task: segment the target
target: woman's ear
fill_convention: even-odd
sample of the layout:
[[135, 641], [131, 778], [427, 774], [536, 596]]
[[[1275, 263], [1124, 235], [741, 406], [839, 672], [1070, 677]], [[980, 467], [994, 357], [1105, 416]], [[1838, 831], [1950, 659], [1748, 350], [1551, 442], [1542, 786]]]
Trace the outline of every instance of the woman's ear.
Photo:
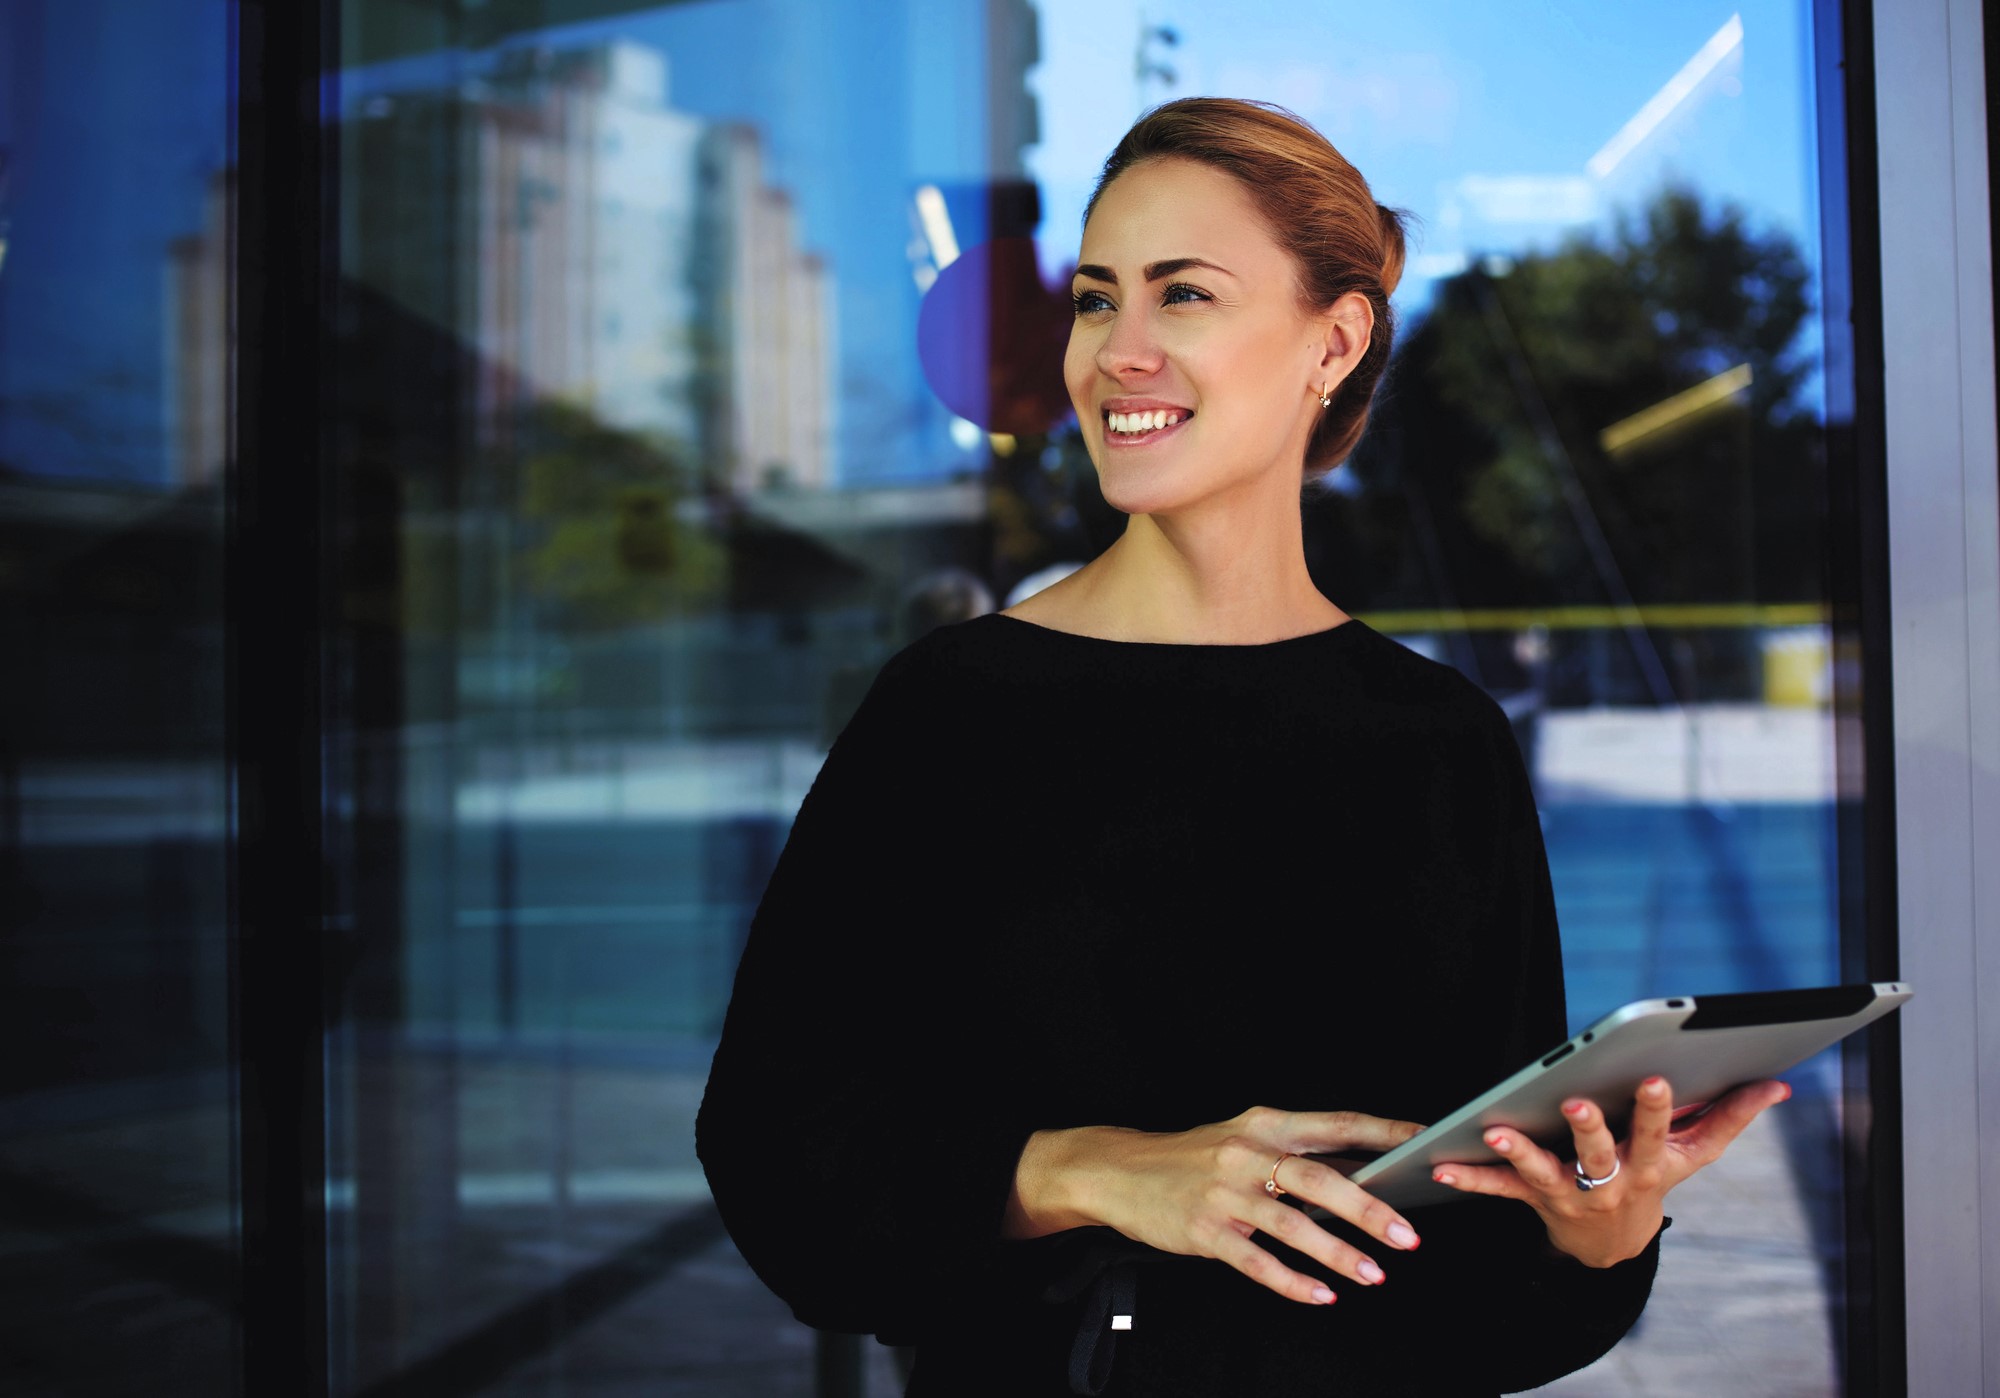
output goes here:
[[1340, 297], [1317, 318], [1321, 355], [1317, 368], [1320, 379], [1330, 384], [1342, 381], [1355, 367], [1366, 352], [1372, 335], [1373, 311], [1368, 299], [1359, 292], [1350, 292]]

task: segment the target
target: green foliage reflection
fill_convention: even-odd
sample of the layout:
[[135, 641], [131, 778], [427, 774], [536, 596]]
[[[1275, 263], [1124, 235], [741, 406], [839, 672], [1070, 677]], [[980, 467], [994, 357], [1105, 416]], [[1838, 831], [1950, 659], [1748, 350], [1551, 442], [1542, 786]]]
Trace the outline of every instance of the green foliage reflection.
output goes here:
[[[1797, 600], [1818, 594], [1819, 425], [1806, 393], [1813, 360], [1801, 334], [1811, 313], [1811, 273], [1797, 245], [1783, 234], [1755, 232], [1734, 205], [1709, 210], [1689, 188], [1667, 188], [1637, 215], [1621, 215], [1611, 232], [1578, 234], [1553, 251], [1486, 263], [1441, 285], [1436, 306], [1407, 340], [1383, 407], [1384, 439], [1358, 455], [1353, 468], [1362, 484], [1393, 497], [1419, 487], [1444, 533], [1463, 537], [1484, 577], [1460, 579], [1460, 594], [1490, 605], [1599, 601], [1614, 596], [1613, 569], [1640, 603]], [[1742, 365], [1749, 385], [1612, 452], [1603, 446], [1604, 430]]]
[[557, 630], [597, 630], [661, 619], [712, 602], [726, 582], [726, 552], [706, 529], [681, 517], [693, 473], [685, 447], [670, 440], [631, 433], [602, 422], [582, 408], [560, 401], [543, 401], [528, 411], [523, 423], [520, 517], [528, 535], [517, 558], [523, 580], [545, 625]]

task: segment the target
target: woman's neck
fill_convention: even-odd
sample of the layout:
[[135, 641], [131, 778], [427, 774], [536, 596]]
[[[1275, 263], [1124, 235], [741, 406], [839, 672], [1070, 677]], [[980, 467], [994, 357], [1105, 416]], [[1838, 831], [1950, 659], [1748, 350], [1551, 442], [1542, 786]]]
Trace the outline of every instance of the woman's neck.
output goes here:
[[1095, 561], [1020, 605], [1021, 615], [1066, 629], [1113, 639], [1202, 644], [1258, 644], [1331, 628], [1348, 618], [1314, 586], [1304, 560], [1301, 519], [1295, 502], [1290, 510], [1249, 515], [1213, 510], [1190, 511], [1170, 516], [1132, 515], [1122, 536]]

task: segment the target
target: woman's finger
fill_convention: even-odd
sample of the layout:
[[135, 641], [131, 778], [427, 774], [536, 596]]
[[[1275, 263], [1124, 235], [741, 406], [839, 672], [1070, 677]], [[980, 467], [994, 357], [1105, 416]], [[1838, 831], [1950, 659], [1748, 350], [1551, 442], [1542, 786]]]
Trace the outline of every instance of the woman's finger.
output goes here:
[[1635, 1095], [1635, 1108], [1630, 1130], [1630, 1145], [1627, 1163], [1634, 1173], [1648, 1176], [1662, 1167], [1666, 1144], [1675, 1113], [1671, 1085], [1663, 1078], [1655, 1076], [1642, 1081]]
[[1293, 1148], [1305, 1152], [1335, 1153], [1350, 1149], [1384, 1152], [1394, 1149], [1424, 1129], [1419, 1123], [1379, 1117], [1357, 1112], [1290, 1112], [1270, 1108], [1267, 1118], [1255, 1124], [1265, 1138], [1301, 1142]]
[[1563, 1104], [1563, 1113], [1570, 1124], [1575, 1145], [1575, 1158], [1582, 1170], [1594, 1179], [1611, 1175], [1621, 1165], [1618, 1145], [1600, 1109], [1589, 1099], [1573, 1099]]
[[1768, 1079], [1739, 1087], [1724, 1095], [1697, 1122], [1674, 1134], [1674, 1143], [1688, 1164], [1686, 1175], [1713, 1162], [1748, 1124], [1764, 1111], [1791, 1096], [1791, 1087], [1778, 1080]]
[[[1407, 1251], [1418, 1246], [1421, 1238], [1405, 1217], [1334, 1168], [1302, 1156], [1282, 1161], [1276, 1176], [1280, 1188], [1319, 1205], [1393, 1247]], [[1280, 1205], [1288, 1212], [1298, 1213], [1288, 1205]]]
[[1475, 1166], [1452, 1163], [1433, 1167], [1433, 1180], [1465, 1193], [1482, 1194], [1530, 1202], [1537, 1197], [1537, 1191], [1509, 1166]]
[[1483, 1137], [1486, 1144], [1504, 1157], [1527, 1184], [1544, 1193], [1550, 1193], [1567, 1184], [1563, 1176], [1566, 1171], [1573, 1175], [1573, 1169], [1520, 1133], [1504, 1127], [1487, 1129]]
[[1249, 1221], [1266, 1234], [1293, 1249], [1311, 1256], [1329, 1268], [1363, 1285], [1376, 1285], [1386, 1279], [1380, 1264], [1367, 1254], [1327, 1232], [1301, 1210], [1273, 1199], [1262, 1199], [1252, 1203]]
[[1331, 1304], [1336, 1294], [1321, 1281], [1286, 1266], [1262, 1248], [1232, 1230], [1223, 1230], [1217, 1241], [1214, 1255], [1246, 1276], [1282, 1296], [1307, 1304]]

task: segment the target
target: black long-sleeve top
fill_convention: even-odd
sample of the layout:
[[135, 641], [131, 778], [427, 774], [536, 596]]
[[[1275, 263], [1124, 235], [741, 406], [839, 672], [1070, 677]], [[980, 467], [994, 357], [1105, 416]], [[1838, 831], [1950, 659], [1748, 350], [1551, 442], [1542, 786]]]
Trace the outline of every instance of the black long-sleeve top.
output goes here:
[[[1474, 682], [1353, 619], [1327, 630], [1262, 645], [1170, 644], [1088, 638], [995, 613], [935, 630], [889, 658], [810, 787], [755, 915], [697, 1124], [697, 1147], [723, 1220], [750, 1267], [809, 1325], [917, 1345], [910, 1395], [1202, 1395], [1487, 1394], [1533, 1387], [1593, 1361], [1629, 1330], [1649, 1296], [1660, 1242], [1628, 1262], [1597, 1270], [1547, 1250], [1543, 1224], [1523, 1203], [1474, 1197], [1411, 1212], [1423, 1246], [1405, 1254], [1331, 1224], [1382, 1262], [1386, 1283], [1362, 1287], [1260, 1233], [1253, 1240], [1336, 1290], [1331, 1307], [1282, 1298], [1216, 1259], [1165, 1253], [1094, 1226], [1018, 1241], [1000, 1235], [1019, 1154], [1033, 1130], [1100, 1123], [1168, 1133], [1231, 1117], [1254, 1105], [1433, 1121], [1566, 1037], [1557, 916], [1534, 796], [1505, 712]], [[1114, 1275], [1130, 1330], [1105, 1330], [1105, 1286]], [[1072, 1386], [1069, 1369], [1095, 1343], [1095, 1379]]]

